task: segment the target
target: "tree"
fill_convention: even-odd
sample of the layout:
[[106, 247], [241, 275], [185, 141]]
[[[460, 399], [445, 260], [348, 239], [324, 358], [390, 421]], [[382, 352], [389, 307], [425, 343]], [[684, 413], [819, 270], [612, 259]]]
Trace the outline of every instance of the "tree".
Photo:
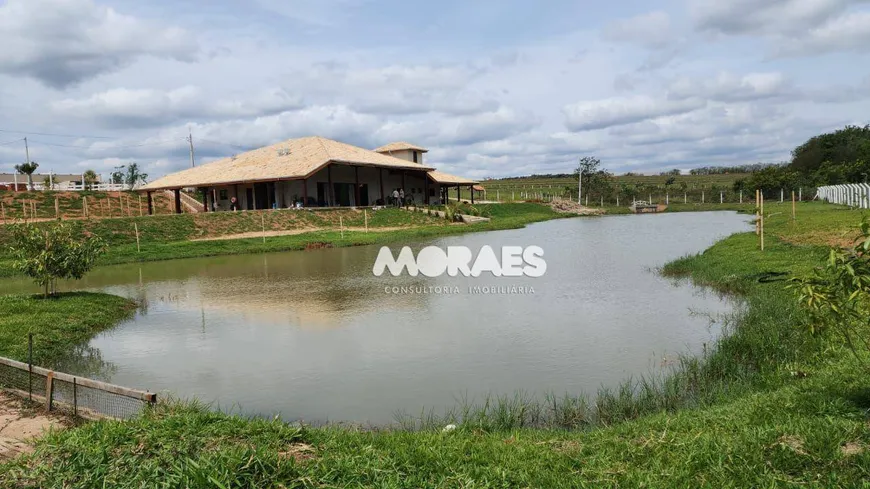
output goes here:
[[148, 175], [144, 173], [142, 173], [137, 163], [133, 162], [126, 166], [126, 173], [124, 178], [124, 182], [131, 190], [137, 185], [141, 183], [143, 184], [147, 181]]
[[857, 353], [857, 346], [870, 350], [870, 341], [867, 336], [867, 328], [870, 324], [870, 223], [865, 216], [860, 227], [861, 231], [851, 249], [831, 248], [825, 266], [816, 268], [810, 275], [793, 279], [789, 287], [795, 290], [799, 297], [799, 303], [810, 313], [812, 320], [809, 325], [812, 334], [824, 334], [830, 331], [840, 336], [856, 356], [863, 361], [863, 357]]
[[59, 223], [42, 227], [34, 224], [16, 224], [11, 227], [13, 243], [10, 249], [13, 260], [13, 267], [18, 271], [32, 278], [37, 285], [43, 287], [45, 297], [55, 294], [57, 279], [81, 279], [94, 265], [97, 259], [105, 250], [106, 246], [101, 238], [94, 236], [74, 236], [72, 228], [68, 223]]
[[28, 190], [33, 190], [33, 182], [32, 175], [40, 165], [36, 162], [27, 162], [17, 165], [15, 165], [15, 169], [19, 174], [23, 174], [27, 175], [28, 186]]
[[613, 186], [613, 178], [612, 174], [600, 168], [600, 160], [595, 157], [586, 156], [581, 159], [578, 167], [575, 169], [574, 174], [578, 179], [582, 173], [582, 192], [587, 196], [592, 192], [599, 196], [611, 193]]
[[664, 183], [666, 189], [669, 189], [669, 187], [675, 184], [676, 180], [677, 179], [673, 176], [671, 176], [667, 178]]
[[128, 165], [123, 165], [117, 166], [111, 174], [111, 182], [114, 184], [123, 184], [132, 190], [137, 184], [146, 182], [148, 175], [144, 173], [142, 173], [137, 163], [133, 162]]
[[94, 170], [88, 169], [83, 174], [83, 180], [84, 178], [83, 184], [86, 190], [90, 190], [97, 181], [98, 177]]

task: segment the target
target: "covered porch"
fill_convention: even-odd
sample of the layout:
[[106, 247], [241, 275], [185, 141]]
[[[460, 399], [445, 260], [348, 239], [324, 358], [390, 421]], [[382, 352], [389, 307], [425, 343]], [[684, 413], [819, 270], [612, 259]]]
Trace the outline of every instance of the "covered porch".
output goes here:
[[[413, 170], [335, 163], [330, 163], [308, 177], [252, 181], [242, 181], [209, 186], [196, 187], [196, 192], [201, 201], [204, 212], [239, 210], [252, 210], [325, 207], [365, 207], [391, 205], [393, 191], [404, 190], [405, 205], [435, 205], [446, 201], [445, 187], [428, 176], [428, 169]], [[182, 213], [181, 188], [172, 189], [174, 196], [174, 209], [176, 213]], [[153, 213], [152, 192], [147, 191], [149, 214]], [[232, 203], [235, 197], [235, 209]]]

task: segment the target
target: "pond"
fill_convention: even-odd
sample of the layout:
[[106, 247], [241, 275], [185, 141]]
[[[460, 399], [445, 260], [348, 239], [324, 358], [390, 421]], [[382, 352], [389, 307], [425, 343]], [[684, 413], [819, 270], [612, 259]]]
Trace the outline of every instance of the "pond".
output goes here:
[[[522, 229], [455, 236], [412, 245], [416, 250], [426, 245], [479, 247], [540, 246], [548, 267], [543, 277], [477, 277], [374, 276], [372, 269], [380, 246], [179, 260], [96, 268], [84, 281], [62, 287], [104, 291], [140, 300], [142, 307], [132, 319], [92, 339], [65, 368], [117, 384], [214, 402], [221, 409], [253, 414], [279, 414], [288, 420], [390, 423], [397, 412], [420, 413], [424, 407], [439, 412], [456, 405], [458, 399], [480, 400], [488, 394], [594, 393], [600, 386], [615, 386], [623, 379], [660, 370], [679, 354], [696, 354], [715, 340], [722, 326], [715, 317], [732, 309], [734, 305], [711, 292], [657, 275], [655, 268], [683, 255], [699, 252], [731, 233], [749, 230], [748, 218], [729, 211], [567, 219], [534, 224]], [[5, 292], [36, 291], [27, 281], [19, 279], [0, 281]], [[453, 293], [437, 293], [430, 286], [442, 287]], [[483, 287], [495, 287], [496, 293], [483, 293]], [[397, 254], [401, 243], [390, 247]]]

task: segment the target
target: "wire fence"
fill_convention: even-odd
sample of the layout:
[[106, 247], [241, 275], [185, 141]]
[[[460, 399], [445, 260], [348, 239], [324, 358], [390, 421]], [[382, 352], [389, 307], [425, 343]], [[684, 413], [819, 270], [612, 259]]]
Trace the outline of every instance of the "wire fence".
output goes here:
[[147, 406], [156, 403], [156, 394], [145, 391], [123, 387], [65, 373], [55, 371], [0, 356], [0, 389], [37, 402], [44, 403], [48, 411], [56, 410], [90, 419], [103, 418], [128, 419], [138, 414]]
[[817, 198], [832, 203], [863, 208], [870, 208], [870, 184], [863, 183], [861, 184], [844, 184], [819, 187], [817, 193]]

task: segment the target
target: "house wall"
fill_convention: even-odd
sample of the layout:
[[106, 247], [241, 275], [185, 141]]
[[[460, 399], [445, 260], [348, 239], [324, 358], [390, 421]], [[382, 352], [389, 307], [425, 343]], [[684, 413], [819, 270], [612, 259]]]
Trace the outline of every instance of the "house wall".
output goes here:
[[424, 163], [424, 157], [425, 153], [420, 151], [410, 150], [402, 150], [398, 151], [384, 152], [382, 154], [388, 155], [397, 158], [410, 162], [414, 162], [413, 157], [413, 153], [416, 152], [417, 154], [417, 163], [422, 164]]
[[[359, 183], [368, 187], [369, 205], [375, 205], [376, 200], [384, 198], [380, 190], [380, 174], [382, 171], [384, 192], [388, 197], [393, 191], [402, 187], [402, 172], [369, 167], [359, 167]], [[218, 187], [211, 187], [207, 193], [209, 210], [211, 210], [212, 194], [217, 196], [217, 210], [230, 210], [230, 198], [237, 196], [240, 210], [253, 210], [254, 202], [248, 202], [247, 189], [254, 189], [254, 184], [240, 184]], [[293, 207], [296, 201], [301, 201], [303, 197], [303, 180], [289, 180], [276, 182], [277, 205], [280, 209]], [[408, 170], [405, 174], [405, 198], [411, 197], [416, 204], [420, 205], [425, 202], [424, 194], [426, 174], [422, 171], [416, 172]], [[355, 181], [355, 170], [352, 166], [333, 164], [331, 168], [331, 179], [333, 184], [340, 183], [353, 185]], [[328, 184], [330, 171], [324, 168], [313, 175], [305, 181], [309, 199], [318, 199], [318, 183]], [[434, 205], [440, 203], [440, 185], [429, 181], [430, 203]], [[355, 201], [355, 192], [350, 191], [351, 205], [358, 205]], [[322, 205], [329, 205], [326, 201]]]

